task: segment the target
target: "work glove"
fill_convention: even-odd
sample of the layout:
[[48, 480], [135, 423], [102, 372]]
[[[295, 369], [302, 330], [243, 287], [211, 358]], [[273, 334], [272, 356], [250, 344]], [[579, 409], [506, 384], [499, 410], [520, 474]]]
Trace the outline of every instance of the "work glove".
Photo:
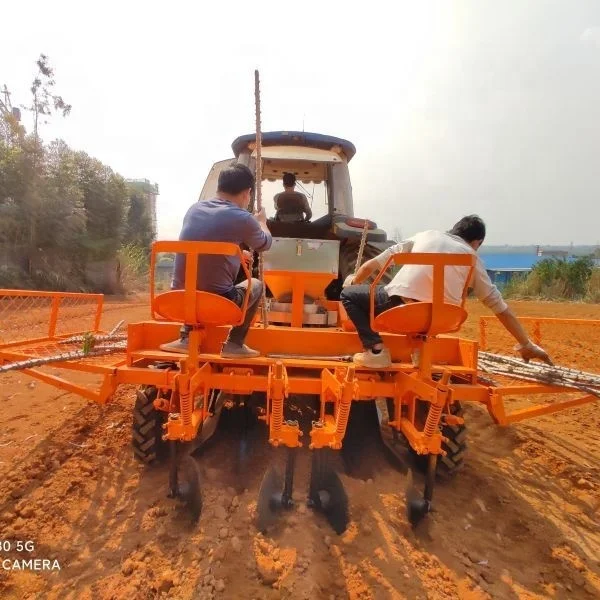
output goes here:
[[348, 275], [344, 281], [342, 287], [345, 288], [354, 284], [354, 274], [350, 274], [352, 275]]
[[551, 366], [554, 364], [545, 350], [539, 346], [528, 340], [527, 344], [521, 345], [517, 345], [514, 349], [520, 353], [523, 360], [527, 363], [532, 359], [538, 359], [542, 361]]

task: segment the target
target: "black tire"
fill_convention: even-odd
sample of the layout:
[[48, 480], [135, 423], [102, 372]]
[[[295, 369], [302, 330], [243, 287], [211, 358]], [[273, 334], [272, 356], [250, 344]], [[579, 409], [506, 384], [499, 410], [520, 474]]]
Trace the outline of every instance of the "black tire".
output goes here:
[[[463, 465], [465, 455], [467, 448], [467, 429], [465, 425], [450, 425], [444, 424], [441, 430], [442, 436], [447, 438], [448, 442], [442, 442], [442, 449], [447, 453], [446, 456], [440, 455], [437, 462], [437, 469], [436, 473], [439, 479], [446, 479], [452, 477], [460, 470]], [[411, 449], [415, 459], [415, 463], [418, 469], [424, 473], [427, 469], [427, 456], [418, 455]], [[450, 414], [461, 417], [465, 414], [462, 405], [458, 402], [454, 402], [450, 408]], [[423, 414], [426, 417], [427, 402], [423, 402], [420, 406], [424, 406]], [[425, 423], [424, 418], [421, 426]]]
[[[442, 429], [442, 435], [449, 440], [443, 443], [443, 449], [447, 452], [447, 456], [442, 456], [438, 463], [438, 470], [448, 476], [452, 476], [462, 467], [467, 448], [467, 428], [464, 424], [454, 426], [444, 425]], [[458, 401], [451, 406], [451, 414], [456, 416], [463, 417], [465, 411]]]
[[164, 412], [156, 410], [153, 403], [157, 396], [157, 388], [153, 386], [142, 386], [136, 393], [136, 400], [133, 413], [132, 438], [132, 445], [134, 457], [145, 464], [150, 464], [161, 460], [166, 457], [167, 443], [162, 440], [164, 432], [162, 426], [166, 421], [168, 415]]

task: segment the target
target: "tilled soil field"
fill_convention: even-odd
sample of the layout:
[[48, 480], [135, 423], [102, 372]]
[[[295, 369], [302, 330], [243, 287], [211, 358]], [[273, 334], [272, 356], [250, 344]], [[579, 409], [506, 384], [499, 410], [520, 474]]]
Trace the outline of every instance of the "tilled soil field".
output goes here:
[[[374, 412], [367, 404], [356, 409], [348, 443], [355, 449], [351, 475], [341, 475], [351, 500], [351, 525], [344, 535], [337, 536], [322, 518], [303, 505], [309, 470], [309, 451], [301, 451], [296, 472], [297, 508], [284, 516], [267, 537], [259, 534], [254, 525], [257, 491], [267, 462], [281, 459], [268, 447], [261, 424], [251, 431], [249, 450], [241, 468], [234, 418], [225, 418], [213, 441], [197, 455], [204, 477], [204, 510], [199, 523], [193, 527], [177, 503], [167, 498], [167, 467], [145, 468], [132, 459], [129, 442], [134, 388], [121, 388], [113, 402], [103, 408], [14, 372], [0, 376], [0, 598], [102, 599], [190, 598], [433, 599], [531, 599], [535, 598], [584, 599], [600, 598], [600, 418], [595, 404], [505, 428], [494, 425], [484, 409], [468, 406], [469, 454], [463, 470], [452, 480], [436, 487], [435, 511], [414, 531], [406, 521], [404, 495], [406, 479], [386, 458], [379, 441]], [[565, 326], [542, 330], [542, 339], [558, 363], [600, 372], [600, 328]], [[599, 305], [521, 302], [512, 304], [520, 315], [600, 319]], [[145, 305], [107, 303], [103, 326], [107, 330], [122, 318], [132, 321], [149, 317]], [[470, 318], [461, 335], [475, 337], [482, 308], [472, 302]], [[509, 352], [506, 340], [490, 325], [487, 338], [491, 350]], [[93, 378], [81, 373], [74, 376], [77, 381], [92, 384]]]

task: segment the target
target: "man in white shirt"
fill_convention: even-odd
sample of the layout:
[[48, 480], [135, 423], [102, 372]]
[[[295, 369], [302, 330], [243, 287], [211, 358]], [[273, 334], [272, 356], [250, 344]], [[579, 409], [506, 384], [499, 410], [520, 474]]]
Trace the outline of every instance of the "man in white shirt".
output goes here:
[[[384, 346], [381, 336], [370, 328], [369, 297], [370, 289], [368, 285], [359, 285], [383, 267], [390, 256], [402, 252], [429, 253], [468, 253], [475, 254], [485, 238], [485, 224], [477, 215], [462, 217], [449, 232], [425, 231], [387, 249], [376, 257], [364, 263], [357, 272], [346, 279], [340, 299], [349, 317], [355, 325], [365, 351], [354, 355], [354, 362], [362, 367], [383, 368], [391, 365], [390, 351]], [[479, 300], [492, 310], [505, 328], [518, 342], [517, 349], [525, 361], [536, 358], [552, 365], [548, 355], [543, 349], [531, 342], [526, 332], [504, 300], [498, 289], [491, 281], [480, 258], [477, 256], [470, 285]], [[432, 267], [425, 265], [404, 265], [387, 286], [379, 285], [375, 292], [375, 315], [398, 305], [416, 301], [431, 302], [433, 288]], [[469, 269], [465, 267], [451, 266], [445, 268], [445, 302], [460, 306]]]

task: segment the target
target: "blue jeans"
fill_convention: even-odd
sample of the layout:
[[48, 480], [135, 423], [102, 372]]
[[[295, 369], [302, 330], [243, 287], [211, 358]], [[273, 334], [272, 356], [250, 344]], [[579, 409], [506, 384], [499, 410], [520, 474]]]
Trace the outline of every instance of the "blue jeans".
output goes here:
[[[353, 285], [343, 289], [340, 296], [340, 299], [350, 319], [356, 327], [358, 334], [365, 349], [371, 349], [377, 344], [383, 343], [380, 335], [372, 330], [370, 324], [370, 285]], [[384, 285], [378, 285], [375, 290], [374, 305], [375, 316], [393, 307], [404, 303], [402, 299], [398, 296], [389, 296]]]
[[[252, 277], [251, 282], [250, 295], [243, 324], [231, 328], [226, 342], [230, 342], [240, 346], [244, 344], [245, 339], [261, 299], [263, 287], [261, 281]], [[244, 281], [234, 286], [230, 293], [223, 296], [242, 307], [244, 298], [248, 285], [248, 280]], [[182, 340], [187, 338], [191, 327], [187, 325], [183, 325], [180, 330], [180, 336]]]

